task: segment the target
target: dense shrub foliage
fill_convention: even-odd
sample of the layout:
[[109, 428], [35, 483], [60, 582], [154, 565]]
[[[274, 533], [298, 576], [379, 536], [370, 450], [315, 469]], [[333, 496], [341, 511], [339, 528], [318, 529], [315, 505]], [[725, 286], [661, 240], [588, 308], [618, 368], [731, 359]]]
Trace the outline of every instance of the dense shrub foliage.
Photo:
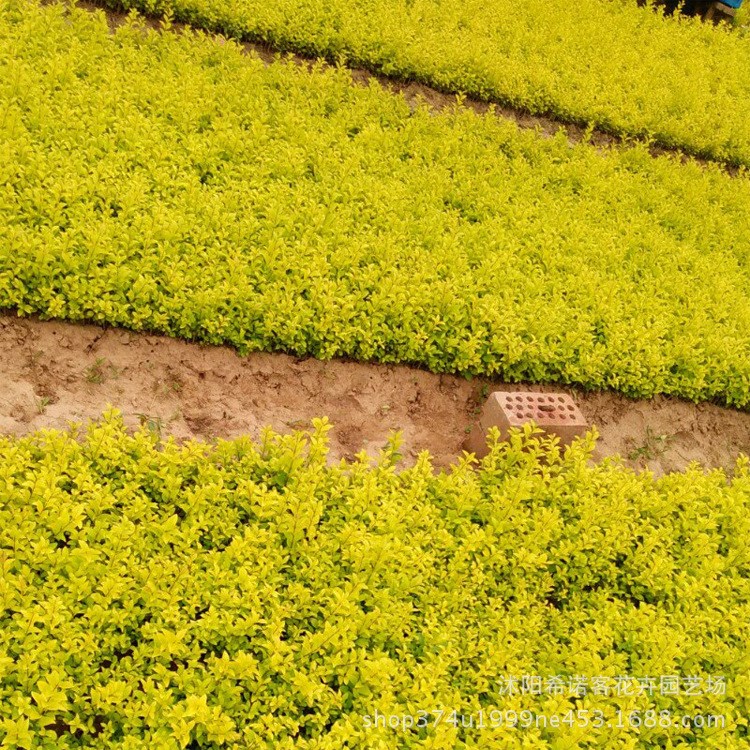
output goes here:
[[750, 49], [747, 38], [686, 18], [668, 18], [636, 4], [598, 0], [378, 0], [355, 2], [342, 0], [100, 0], [104, 5], [159, 14], [172, 13], [177, 19], [242, 38], [267, 42], [278, 48], [339, 60], [403, 78], [415, 79], [446, 90], [465, 92], [477, 97], [600, 127], [618, 133], [651, 137], [660, 142], [711, 157], [750, 164]]
[[[525, 748], [748, 747], [750, 615], [750, 476], [747, 459], [739, 460], [733, 477], [693, 469], [658, 480], [609, 464], [588, 467], [592, 435], [562, 454], [555, 444], [528, 431], [495, 448], [476, 470], [462, 460], [450, 472], [434, 474], [426, 452], [412, 469], [399, 469], [396, 438], [373, 466], [364, 454], [354, 463], [327, 466], [327, 422], [319, 419], [310, 434], [264, 435], [263, 440], [159, 445], [147, 430], [128, 437], [118, 413], [87, 429], [0, 440], [0, 746], [27, 748], [367, 748]], [[469, 713], [494, 707], [525, 708], [552, 715], [575, 709], [601, 710], [613, 723], [617, 711], [656, 710], [726, 717], [724, 729], [643, 728], [461, 729], [446, 723], [421, 731], [366, 728], [363, 716], [445, 708]], [[502, 695], [506, 675], [667, 675], [725, 678], [724, 694], [631, 696]]]
[[613, 388], [634, 395], [666, 393], [743, 405], [750, 403], [750, 312], [748, 268], [750, 181], [649, 154], [643, 148], [600, 153], [588, 146], [571, 147], [563, 137], [549, 140], [504, 122], [461, 110], [437, 116], [379, 88], [353, 86], [345, 70], [303, 70], [288, 62], [265, 66], [234, 46], [199, 36], [162, 35], [129, 26], [110, 36], [103, 17], [11, 0], [0, 11], [0, 306], [55, 317], [103, 322], [255, 350], [285, 350], [296, 354], [422, 364], [434, 370]]

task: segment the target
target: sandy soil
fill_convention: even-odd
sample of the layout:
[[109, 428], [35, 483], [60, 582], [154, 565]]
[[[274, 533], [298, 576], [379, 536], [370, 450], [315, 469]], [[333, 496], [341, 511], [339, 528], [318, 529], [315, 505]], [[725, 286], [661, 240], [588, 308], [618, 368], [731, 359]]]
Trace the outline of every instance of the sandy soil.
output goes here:
[[[120, 408], [129, 427], [145, 423], [165, 437], [212, 439], [248, 434], [256, 439], [265, 424], [280, 432], [309, 428], [312, 417], [327, 416], [335, 426], [331, 432], [331, 459], [349, 458], [362, 449], [375, 456], [393, 429], [403, 431], [405, 463], [410, 464], [421, 450], [430, 450], [437, 467], [446, 467], [461, 455], [463, 442], [487, 390], [562, 391], [559, 387], [505, 385], [497, 381], [441, 376], [410, 367], [299, 359], [285, 355], [258, 353], [242, 358], [231, 348], [207, 346], [156, 336], [94, 326], [0, 316], [0, 433], [19, 435], [45, 427], [64, 428], [71, 421], [83, 422], [100, 417], [108, 404]], [[679, 470], [695, 459], [706, 466], [731, 468], [738, 453], [750, 453], [750, 414], [707, 404], [697, 405], [666, 398], [635, 402], [614, 394], [588, 394], [568, 389], [586, 417], [601, 433], [596, 457], [620, 454], [629, 466], [652, 469], [656, 474]]]

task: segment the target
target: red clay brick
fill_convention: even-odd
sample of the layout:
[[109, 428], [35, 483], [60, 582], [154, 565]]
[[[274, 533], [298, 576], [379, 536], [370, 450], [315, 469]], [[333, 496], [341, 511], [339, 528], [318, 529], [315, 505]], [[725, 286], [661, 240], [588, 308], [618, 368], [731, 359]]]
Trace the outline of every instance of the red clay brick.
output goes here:
[[473, 426], [470, 434], [465, 443], [466, 450], [474, 453], [480, 458], [487, 454], [486, 433], [490, 427], [495, 426], [500, 430], [502, 440], [507, 439], [509, 427], [521, 427], [525, 423], [532, 420], [547, 433], [557, 435], [564, 446], [570, 444], [575, 437], [585, 434], [588, 428], [587, 422], [571, 397], [567, 394], [555, 393], [509, 392], [493, 392], [488, 398], [478, 422]]

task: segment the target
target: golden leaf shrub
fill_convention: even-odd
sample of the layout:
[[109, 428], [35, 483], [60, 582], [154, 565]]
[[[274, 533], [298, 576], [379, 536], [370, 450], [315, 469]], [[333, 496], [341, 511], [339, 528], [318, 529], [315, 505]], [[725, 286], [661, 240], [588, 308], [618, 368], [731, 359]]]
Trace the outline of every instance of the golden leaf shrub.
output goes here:
[[[740, 748], [747, 745], [750, 614], [750, 476], [746, 457], [739, 460], [732, 476], [695, 468], [657, 480], [610, 463], [590, 466], [591, 435], [565, 451], [530, 428], [494, 448], [478, 467], [462, 459], [448, 472], [435, 473], [425, 452], [412, 469], [401, 467], [395, 438], [374, 463], [363, 454], [354, 463], [327, 464], [327, 419], [314, 420], [312, 432], [214, 444], [161, 442], [145, 428], [130, 436], [116, 411], [91, 426], [0, 440], [0, 746], [31, 748], [473, 748], [558, 748], [570, 743], [589, 748], [681, 747]], [[512, 674], [557, 676], [680, 675], [724, 680], [726, 691], [696, 696], [503, 695], [501, 685]], [[542, 728], [462, 728], [450, 724], [407, 730], [368, 726], [367, 717], [441, 710], [471, 715], [502, 709], [561, 715], [568, 711], [598, 711], [614, 726]], [[723, 716], [723, 729], [616, 727], [616, 716], [650, 711]]]
[[571, 148], [563, 137], [547, 139], [504, 122], [461, 110], [435, 115], [379, 88], [354, 87], [346, 70], [304, 70], [282, 61], [267, 67], [234, 46], [193, 34], [159, 35], [132, 22], [110, 36], [104, 19], [81, 11], [7, 0], [0, 11], [0, 306], [25, 314], [99, 322], [254, 350], [420, 364], [434, 371], [492, 375], [512, 381], [573, 383], [643, 396], [665, 393], [744, 406], [750, 401], [750, 289], [747, 254], [750, 182], [669, 158], [653, 158], [642, 148], [600, 151], [584, 145]]

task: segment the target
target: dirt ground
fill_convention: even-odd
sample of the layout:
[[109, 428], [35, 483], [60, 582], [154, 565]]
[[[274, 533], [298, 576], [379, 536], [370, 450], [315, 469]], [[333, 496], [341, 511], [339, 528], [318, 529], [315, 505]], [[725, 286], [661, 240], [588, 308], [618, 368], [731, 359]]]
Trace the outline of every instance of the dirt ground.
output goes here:
[[259, 353], [242, 358], [233, 349], [189, 343], [167, 338], [93, 326], [25, 319], [0, 315], [0, 433], [20, 435], [46, 427], [65, 428], [70, 421], [81, 422], [99, 418], [109, 404], [120, 409], [129, 427], [145, 424], [165, 437], [210, 439], [235, 437], [246, 433], [256, 439], [265, 424], [280, 432], [309, 428], [312, 417], [327, 416], [334, 426], [331, 432], [331, 460], [349, 458], [362, 449], [375, 456], [393, 430], [403, 431], [405, 465], [412, 463], [421, 450], [430, 450], [436, 467], [448, 467], [462, 452], [462, 445], [487, 390], [563, 391], [571, 394], [588, 420], [601, 432], [596, 458], [618, 454], [633, 468], [650, 468], [656, 474], [680, 470], [695, 459], [707, 467], [731, 467], [739, 453], [750, 453], [750, 413], [664, 398], [637, 402], [614, 394], [592, 394], [556, 387], [506, 385], [496, 381], [435, 375], [415, 368], [295, 358], [287, 355]]

